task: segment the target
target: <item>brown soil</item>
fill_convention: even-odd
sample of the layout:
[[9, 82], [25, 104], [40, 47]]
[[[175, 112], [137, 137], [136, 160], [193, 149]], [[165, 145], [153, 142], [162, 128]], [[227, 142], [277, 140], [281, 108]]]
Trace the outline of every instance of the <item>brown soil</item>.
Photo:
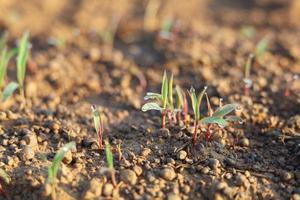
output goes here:
[[[298, 28], [299, 2], [283, 0], [244, 1], [232, 0], [196, 1], [169, 0], [161, 3], [156, 17], [151, 19], [144, 27], [144, 15], [148, 1], [133, 0], [108, 1], [55, 0], [47, 1], [33, 0], [22, 2], [16, 0], [2, 1], [0, 3], [0, 32], [8, 31], [10, 36], [10, 47], [14, 46], [14, 41], [26, 30], [30, 31], [32, 47], [26, 78], [26, 106], [16, 94], [7, 102], [1, 104], [0, 121], [0, 166], [13, 178], [10, 185], [3, 185], [7, 195], [0, 198], [21, 200], [48, 199], [45, 195], [45, 185], [47, 171], [57, 150], [67, 142], [76, 141], [77, 148], [62, 165], [59, 180], [58, 199], [218, 199], [300, 199], [300, 82], [290, 83], [291, 77], [300, 73], [300, 33]], [[175, 83], [188, 90], [192, 84], [198, 91], [206, 85], [214, 107], [218, 106], [218, 100], [221, 96], [225, 103], [236, 102], [244, 106], [241, 115], [245, 123], [225, 128], [220, 135], [214, 134], [211, 142], [205, 142], [203, 126], [196, 148], [191, 145], [192, 128], [167, 123], [167, 129], [160, 129], [160, 115], [156, 112], [144, 113], [140, 110], [146, 91], [159, 91], [164, 68], [175, 75]], [[119, 186], [112, 189], [110, 176], [102, 172], [105, 165], [105, 152], [97, 149], [95, 132], [90, 107], [95, 103], [104, 115], [105, 129], [104, 138], [108, 138], [113, 146], [121, 143], [123, 157], [119, 160], [115, 153], [116, 178]], [[264, 56], [256, 60], [251, 72], [251, 77], [254, 83], [249, 96], [244, 95], [243, 68], [248, 56], [263, 37], [269, 37], [269, 49]], [[172, 16], [179, 24], [172, 40], [164, 40], [158, 35], [162, 20]], [[118, 21], [113, 47], [100, 36]], [[246, 25], [255, 27], [256, 34], [247, 38], [241, 31]], [[13, 62], [9, 67], [9, 80], [15, 79], [15, 68]], [[202, 114], [208, 112], [203, 104]], [[290, 95], [284, 96], [287, 88]]]

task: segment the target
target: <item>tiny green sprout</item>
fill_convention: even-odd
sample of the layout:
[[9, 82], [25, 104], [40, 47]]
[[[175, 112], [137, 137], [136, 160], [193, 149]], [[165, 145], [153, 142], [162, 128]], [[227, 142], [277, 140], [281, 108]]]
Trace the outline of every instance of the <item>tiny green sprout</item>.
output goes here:
[[171, 18], [169, 17], [163, 20], [163, 21], [159, 35], [161, 38], [166, 39], [171, 39], [171, 35], [172, 35], [171, 33], [174, 22], [175, 21]]
[[173, 112], [178, 112], [178, 110], [174, 109], [173, 102], [173, 76], [172, 74], [169, 81], [165, 70], [163, 77], [161, 89], [161, 94], [157, 93], [148, 92], [144, 98], [146, 100], [152, 99], [158, 101], [158, 103], [154, 102], [150, 102], [143, 105], [142, 107], [142, 111], [145, 112], [151, 110], [156, 110], [161, 112], [162, 114], [162, 120], [161, 125], [162, 123], [162, 128], [165, 128], [167, 114], [169, 114]]
[[17, 78], [19, 85], [19, 91], [21, 96], [24, 97], [25, 97], [24, 92], [24, 83], [26, 71], [26, 66], [29, 55], [29, 33], [27, 32], [25, 32], [22, 37], [19, 45], [17, 59]]
[[53, 160], [52, 165], [48, 168], [48, 172], [47, 185], [48, 183], [51, 187], [51, 193], [52, 197], [55, 197], [56, 193], [55, 192], [57, 181], [57, 174], [60, 167], [60, 165], [63, 159], [67, 152], [71, 150], [75, 150], [76, 148], [75, 142], [69, 142], [60, 149], [56, 154]]
[[207, 89], [207, 87], [205, 86], [200, 94], [197, 96], [194, 88], [192, 87], [189, 92], [190, 98], [191, 98], [192, 106], [194, 114], [194, 125], [193, 142], [194, 146], [196, 145], [197, 141], [197, 133], [199, 126], [200, 119], [201, 117], [200, 112], [200, 108], [203, 96], [205, 93]]
[[110, 144], [109, 144], [108, 140], [105, 140], [105, 147], [106, 157], [108, 168], [111, 174], [111, 176], [112, 182], [115, 187], [117, 186], [115, 176], [115, 171], [113, 161], [113, 155]]
[[97, 109], [96, 105], [92, 105], [91, 108], [92, 111], [94, 124], [98, 139], [98, 144], [100, 149], [103, 149], [103, 135], [104, 129], [102, 121], [100, 112]]
[[1, 182], [2, 182], [7, 185], [10, 184], [11, 180], [10, 176], [2, 169], [0, 167], [0, 195], [2, 195], [6, 197], [7, 197], [7, 195], [5, 191], [2, 187]]
[[19, 86], [18, 83], [14, 82], [10, 82], [5, 88], [2, 95], [2, 101], [5, 102], [13, 93]]
[[269, 43], [269, 39], [266, 37], [265, 37], [259, 41], [256, 46], [255, 51], [255, 55], [260, 58], [264, 56], [267, 51]]
[[252, 38], [256, 35], [256, 29], [252, 26], [246, 25], [248, 26], [244, 26], [240, 29], [240, 33], [247, 38], [251, 39]]
[[[184, 102], [184, 95], [182, 89], [181, 90], [180, 86], [176, 85], [175, 90], [176, 88], [176, 109], [181, 110], [183, 110]], [[181, 120], [181, 112], [179, 112], [178, 111], [177, 116], [178, 124]]]
[[255, 59], [255, 55], [254, 54], [250, 54], [248, 57], [247, 61], [245, 65], [245, 72], [243, 82], [244, 80], [245, 85], [244, 87], [244, 91], [245, 95], [249, 96], [250, 91], [249, 91], [252, 86], [253, 82], [251, 78], [250, 77], [251, 68], [253, 64]]

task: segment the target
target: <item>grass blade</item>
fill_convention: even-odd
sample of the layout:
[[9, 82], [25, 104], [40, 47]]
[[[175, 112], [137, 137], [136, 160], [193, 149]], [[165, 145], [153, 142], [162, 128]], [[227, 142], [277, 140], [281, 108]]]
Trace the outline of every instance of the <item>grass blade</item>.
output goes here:
[[168, 96], [169, 103], [168, 101], [170, 107], [173, 108], [173, 74], [171, 74], [171, 76], [169, 80], [168, 90], [168, 94], [169, 98]]
[[202, 100], [205, 93], [207, 89], [207, 86], [205, 86], [202, 91], [198, 96], [196, 105], [197, 107], [196, 106], [197, 112], [197, 118], [198, 116], [197, 120], [200, 120], [201, 116], [200, 115], [200, 109]]
[[107, 164], [109, 169], [114, 169], [113, 160], [113, 156], [112, 152], [111, 147], [108, 141], [106, 139], [105, 144], [105, 148], [106, 156]]
[[101, 127], [101, 117], [100, 113], [97, 109], [95, 105], [92, 105], [91, 107], [92, 111], [94, 124], [97, 135], [100, 131]]
[[3, 92], [2, 97], [2, 101], [5, 102], [13, 93], [19, 86], [18, 83], [14, 82], [10, 82], [6, 87]]
[[149, 103], [147, 103], [143, 105], [141, 110], [144, 112], [151, 110], [155, 110], [162, 111], [162, 109], [157, 103], [151, 102]]
[[144, 96], [144, 100], [154, 99], [159, 100], [163, 99], [162, 98], [162, 95], [157, 93], [147, 92], [145, 98]]
[[226, 120], [220, 117], [216, 117], [212, 116], [214, 117], [208, 117], [204, 118], [199, 122], [206, 125], [209, 124], [218, 124], [219, 126], [224, 127], [228, 125], [226, 124], [228, 124]]
[[164, 73], [162, 83], [161, 93], [162, 97], [163, 109], [165, 109], [167, 105], [168, 101], [168, 79], [166, 73], [166, 71], [164, 71]]
[[26, 69], [26, 64], [29, 54], [29, 33], [27, 32], [26, 31], [23, 35], [19, 45], [19, 47], [17, 59], [17, 78], [20, 86], [20, 90], [23, 90], [24, 81], [25, 77]]
[[176, 88], [176, 107], [177, 109], [181, 109], [183, 107], [184, 101], [183, 92], [181, 88], [179, 87], [181, 86], [176, 85], [175, 90]]
[[228, 114], [234, 110], [238, 107], [238, 104], [232, 103], [234, 104], [228, 104], [221, 107], [216, 110], [213, 114], [214, 117], [223, 117]]

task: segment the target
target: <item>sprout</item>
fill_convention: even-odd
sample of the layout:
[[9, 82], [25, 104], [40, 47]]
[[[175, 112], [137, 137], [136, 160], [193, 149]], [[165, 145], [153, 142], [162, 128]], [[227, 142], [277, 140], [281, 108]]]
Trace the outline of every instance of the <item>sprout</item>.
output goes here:
[[166, 74], [166, 72], [164, 72], [161, 89], [161, 94], [157, 93], [148, 92], [144, 98], [146, 100], [148, 100], [152, 99], [157, 101], [159, 103], [154, 102], [150, 102], [143, 105], [142, 107], [142, 111], [145, 112], [151, 110], [156, 110], [161, 112], [162, 114], [162, 120], [161, 125], [162, 123], [162, 128], [165, 128], [167, 114], [174, 113], [178, 112], [180, 110], [174, 109], [173, 102], [173, 76], [172, 74], [169, 80]]
[[249, 91], [252, 86], [252, 82], [253, 83], [250, 77], [251, 68], [253, 63], [255, 59], [255, 55], [254, 54], [250, 54], [245, 65], [245, 73], [243, 81], [244, 81], [245, 85], [244, 89], [245, 95], [249, 95]]
[[91, 107], [92, 111], [94, 124], [98, 139], [98, 144], [100, 149], [103, 149], [103, 132], [104, 130], [102, 121], [101, 116], [99, 111], [97, 110], [96, 105], [92, 105]]
[[174, 20], [171, 18], [169, 17], [163, 20], [163, 21], [159, 35], [161, 38], [166, 39], [171, 39], [172, 33], [171, 35], [172, 28], [174, 24]]
[[47, 185], [48, 183], [51, 187], [51, 193], [52, 197], [55, 197], [56, 194], [55, 193], [57, 181], [57, 174], [60, 167], [61, 162], [68, 151], [73, 150], [77, 149], [76, 148], [75, 142], [70, 142], [63, 146], [56, 154], [53, 160], [52, 165], [48, 168], [48, 172]]
[[199, 125], [201, 115], [200, 114], [200, 108], [203, 96], [205, 93], [207, 89], [207, 87], [205, 86], [200, 94], [197, 96], [194, 88], [192, 87], [189, 92], [190, 98], [191, 98], [192, 106], [194, 114], [194, 127], [193, 140], [193, 144], [196, 145], [197, 141], [197, 133]]
[[256, 46], [255, 53], [256, 56], [260, 58], [264, 56], [267, 51], [269, 43], [269, 39], [266, 37], [264, 37], [264, 38], [260, 40]]
[[109, 170], [111, 174], [111, 176], [112, 182], [115, 187], [117, 186], [115, 176], [115, 171], [113, 163], [113, 155], [110, 144], [109, 144], [108, 140], [105, 140], [105, 149], [106, 155], [107, 165]]
[[2, 100], [3, 102], [7, 100], [19, 86], [18, 83], [14, 82], [10, 82], [6, 87], [3, 92], [2, 96]]
[[24, 83], [26, 71], [26, 65], [29, 54], [29, 33], [27, 32], [26, 31], [23, 35], [19, 45], [17, 59], [17, 78], [19, 86], [19, 91], [21, 96], [24, 97], [25, 97], [24, 92]]

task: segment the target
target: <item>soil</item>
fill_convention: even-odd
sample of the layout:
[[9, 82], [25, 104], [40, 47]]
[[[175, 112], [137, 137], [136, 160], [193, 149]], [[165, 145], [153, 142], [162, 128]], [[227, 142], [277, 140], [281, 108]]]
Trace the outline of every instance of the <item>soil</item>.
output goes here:
[[[170, 200], [191, 199], [300, 199], [300, 81], [291, 81], [293, 76], [300, 73], [300, 43], [299, 20], [294, 20], [299, 14], [299, 2], [283, 0], [243, 1], [232, 0], [196, 1], [164, 1], [160, 3], [158, 13], [145, 24], [144, 15], [148, 1], [109, 1], [53, 0], [49, 1], [29, 0], [24, 3], [14, 0], [0, 2], [0, 32], [9, 31], [9, 47], [14, 47], [14, 42], [26, 30], [30, 31], [32, 48], [27, 70], [26, 83], [26, 103], [16, 94], [7, 102], [1, 104], [0, 121], [0, 167], [8, 173], [12, 180], [9, 185], [2, 184], [7, 196], [1, 195], [0, 199], [28, 200], [49, 199], [45, 191], [47, 170], [59, 148], [71, 141], [75, 141], [77, 149], [68, 155], [60, 168], [57, 199], [166, 199]], [[210, 143], [205, 141], [205, 127], [201, 128], [197, 145], [193, 148], [192, 141], [193, 127], [168, 123], [166, 129], [160, 129], [160, 112], [142, 112], [143, 97], [147, 91], [159, 92], [163, 70], [174, 74], [175, 83], [188, 90], [193, 85], [198, 92], [206, 85], [214, 108], [218, 106], [220, 97], [225, 103], [238, 102], [243, 108], [240, 116], [244, 119], [244, 123], [225, 128], [220, 134], [215, 133]], [[112, 146], [121, 144], [122, 158], [115, 152], [114, 162], [118, 187], [113, 187], [110, 176], [102, 171], [106, 166], [105, 152], [97, 148], [95, 131], [90, 107], [95, 103], [103, 114], [105, 130], [103, 138], [108, 138]], [[261, 57], [257, 58], [251, 71], [253, 86], [248, 97], [244, 93], [244, 65], [249, 54], [255, 51], [256, 44], [266, 36], [269, 41], [268, 51]], [[165, 17], [174, 17], [176, 28], [169, 39], [162, 38], [158, 32]], [[113, 44], [104, 39], [103, 33], [116, 25], [117, 29]], [[11, 62], [9, 68], [9, 80], [15, 80], [15, 64]], [[206, 116], [207, 110], [204, 102], [201, 112]], [[254, 27], [255, 33], [249, 34], [249, 26]]]

